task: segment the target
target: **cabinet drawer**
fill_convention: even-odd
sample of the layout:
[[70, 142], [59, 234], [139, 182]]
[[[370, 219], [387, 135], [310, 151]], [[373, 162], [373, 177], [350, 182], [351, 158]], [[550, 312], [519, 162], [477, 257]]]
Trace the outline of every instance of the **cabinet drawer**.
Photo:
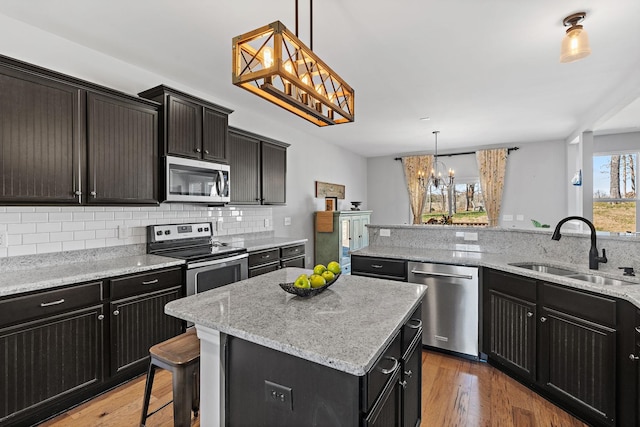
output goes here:
[[580, 318], [616, 328], [616, 301], [605, 297], [589, 294], [581, 290], [575, 290], [554, 285], [547, 283], [541, 283], [541, 298], [542, 304], [546, 307], [553, 308]]
[[304, 243], [299, 245], [289, 246], [280, 248], [280, 257], [283, 259], [295, 257], [305, 254], [305, 247]]
[[391, 343], [385, 350], [368, 373], [364, 376], [362, 395], [363, 395], [362, 404], [362, 408], [363, 412], [368, 412], [378, 398], [380, 394], [390, 378], [395, 374], [401, 362], [401, 334], [398, 330]]
[[488, 269], [485, 269], [484, 282], [484, 288], [500, 291], [509, 295], [530, 301], [536, 301], [536, 281], [533, 279], [526, 278], [511, 274]]
[[274, 262], [274, 263], [254, 268], [250, 268], [248, 274], [250, 278], [253, 277], [270, 272], [278, 270], [280, 267], [280, 263], [278, 262]]
[[406, 261], [400, 260], [352, 255], [351, 260], [353, 274], [374, 277], [393, 279], [405, 281], [407, 277], [407, 272]]
[[130, 275], [111, 280], [111, 299], [117, 299], [128, 296], [150, 292], [182, 284], [182, 269], [176, 267], [176, 269], [148, 272], [140, 274]]
[[248, 264], [249, 268], [250, 268], [264, 264], [270, 263], [275, 261], [279, 261], [280, 248], [277, 248], [267, 250], [249, 253], [249, 257]]
[[98, 303], [103, 299], [103, 290], [102, 281], [51, 290], [29, 295], [10, 298], [0, 301], [0, 326], [21, 322], [26, 320], [54, 314], [70, 310], [70, 309], [83, 307]]
[[302, 256], [281, 261], [281, 267], [285, 268], [286, 267], [295, 267], [304, 268], [305, 266], [305, 257], [304, 255]]
[[402, 328], [402, 353], [404, 359], [406, 354], [414, 339], [418, 334], [422, 332], [422, 303], [420, 303], [413, 313], [405, 323]]

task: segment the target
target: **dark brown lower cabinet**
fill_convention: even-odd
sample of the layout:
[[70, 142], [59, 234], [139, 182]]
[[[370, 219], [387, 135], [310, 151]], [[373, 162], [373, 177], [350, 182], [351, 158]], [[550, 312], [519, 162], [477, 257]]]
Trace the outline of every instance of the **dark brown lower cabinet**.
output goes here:
[[164, 313], [164, 304], [183, 295], [181, 268], [169, 268], [105, 280], [0, 298], [0, 426], [30, 426], [61, 412], [114, 386], [146, 371], [149, 347], [183, 332], [183, 322]]
[[617, 301], [613, 298], [546, 282], [538, 281], [516, 275], [485, 269], [483, 285], [483, 352], [487, 354], [488, 362], [502, 370], [591, 425], [596, 426], [627, 426], [634, 425], [628, 418], [628, 404], [620, 395], [620, 378], [624, 375], [619, 352], [618, 336], [623, 336], [623, 330], [619, 306], [625, 301]]
[[29, 425], [29, 415], [56, 400], [61, 400], [80, 389], [94, 385], [103, 380], [103, 305], [99, 305], [79, 309], [16, 325], [0, 330], [0, 396], [0, 425]]
[[169, 302], [182, 297], [181, 287], [177, 286], [169, 289], [114, 301], [110, 303], [111, 322], [111, 374], [114, 375], [124, 370], [134, 368], [141, 365], [147, 366], [149, 355], [149, 348], [154, 345], [177, 335], [182, 331], [182, 322], [176, 318], [164, 315], [164, 306]]

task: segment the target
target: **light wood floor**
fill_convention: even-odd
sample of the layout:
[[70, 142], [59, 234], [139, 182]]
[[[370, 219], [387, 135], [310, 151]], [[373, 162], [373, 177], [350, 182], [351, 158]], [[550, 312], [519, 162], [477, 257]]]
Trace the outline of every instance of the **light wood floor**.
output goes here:
[[[423, 351], [422, 404], [422, 427], [526, 427], [530, 426], [549, 427], [587, 427], [585, 425], [509, 377], [489, 365], [433, 352]], [[43, 424], [47, 427], [86, 427], [90, 426], [111, 427], [139, 426], [145, 380], [142, 376]], [[155, 378], [151, 402], [152, 411], [171, 399], [171, 374], [160, 369]], [[150, 417], [148, 427], [172, 427], [172, 404]], [[192, 427], [200, 427], [199, 417], [192, 420]]]

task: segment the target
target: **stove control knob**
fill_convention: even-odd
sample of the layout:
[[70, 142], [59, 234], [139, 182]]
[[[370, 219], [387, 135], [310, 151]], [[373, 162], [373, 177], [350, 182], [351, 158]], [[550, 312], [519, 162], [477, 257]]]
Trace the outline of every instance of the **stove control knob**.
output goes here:
[[168, 235], [172, 232], [169, 230], [165, 230], [164, 233], [166, 235]]
[[161, 236], [162, 235], [162, 231], [160, 230], [159, 229], [156, 233], [156, 235]]
[[208, 232], [209, 230], [208, 226], [207, 228], [206, 226], [204, 229], [205, 232]]
[[202, 232], [203, 230], [203, 228], [198, 228], [198, 232]]

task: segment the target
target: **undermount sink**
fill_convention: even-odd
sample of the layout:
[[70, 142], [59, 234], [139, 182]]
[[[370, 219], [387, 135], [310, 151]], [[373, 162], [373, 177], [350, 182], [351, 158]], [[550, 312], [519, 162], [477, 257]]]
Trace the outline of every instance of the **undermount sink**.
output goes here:
[[510, 264], [510, 265], [531, 270], [549, 274], [562, 276], [573, 275], [577, 272], [562, 268], [556, 267], [540, 264], [518, 263]]
[[566, 277], [588, 282], [599, 285], [611, 286], [630, 285], [637, 285], [637, 283], [624, 281], [596, 275], [588, 274], [574, 274]]

